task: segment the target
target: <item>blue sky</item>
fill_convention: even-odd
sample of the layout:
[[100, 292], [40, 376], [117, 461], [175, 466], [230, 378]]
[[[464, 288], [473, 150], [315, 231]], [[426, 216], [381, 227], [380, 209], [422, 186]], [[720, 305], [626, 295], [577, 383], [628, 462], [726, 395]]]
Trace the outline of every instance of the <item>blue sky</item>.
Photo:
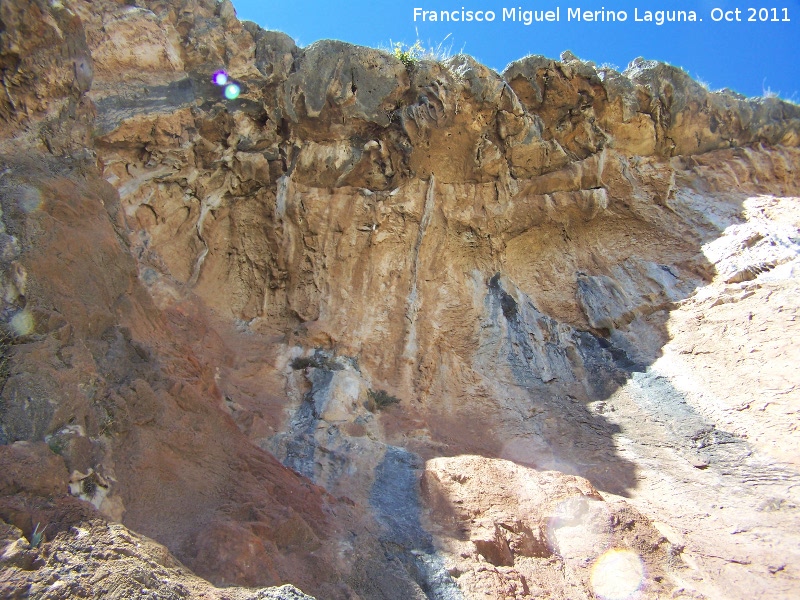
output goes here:
[[[368, 46], [389, 48], [390, 41], [411, 44], [418, 38], [427, 46], [435, 48], [441, 41], [455, 53], [461, 50], [500, 72], [510, 62], [529, 54], [541, 54], [555, 59], [567, 48], [582, 59], [623, 68], [637, 56], [659, 60], [679, 66], [714, 89], [727, 87], [748, 96], [760, 95], [767, 90], [800, 103], [800, 0], [691, 0], [591, 1], [563, 0], [481, 1], [398, 0], [391, 2], [360, 0], [341, 1], [297, 0], [291, 1], [232, 0], [240, 19], [253, 20], [264, 28], [285, 31], [303, 47], [321, 39], [331, 38]], [[462, 8], [467, 11], [495, 11], [494, 22], [414, 22], [414, 9], [461, 12]], [[502, 19], [504, 8], [542, 11], [560, 9], [559, 22], [535, 22], [529, 25]], [[592, 22], [568, 20], [568, 10], [576, 8], [589, 10], [626, 11], [626, 22]], [[653, 22], [635, 21], [635, 8], [640, 18], [645, 18], [645, 11], [672, 10], [695, 11], [698, 21], [657, 24]]]

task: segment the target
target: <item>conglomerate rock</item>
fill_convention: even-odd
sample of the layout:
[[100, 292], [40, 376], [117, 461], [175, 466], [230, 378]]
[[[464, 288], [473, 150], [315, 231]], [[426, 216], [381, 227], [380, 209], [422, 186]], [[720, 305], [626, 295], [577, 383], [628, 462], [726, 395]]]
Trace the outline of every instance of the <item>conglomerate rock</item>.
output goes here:
[[[387, 52], [326, 40], [301, 49], [287, 36], [238, 21], [230, 1], [7, 0], [0, 5], [0, 163], [0, 318], [0, 438], [3, 595], [38, 597], [283, 597], [263, 586], [291, 583], [321, 598], [795, 598], [800, 588], [797, 327], [800, 107], [790, 103], [707, 91], [673, 66], [636, 59], [623, 74], [574, 58], [525, 57], [498, 74], [466, 56], [405, 65]], [[210, 76], [222, 68], [242, 89], [239, 98], [226, 100]]]

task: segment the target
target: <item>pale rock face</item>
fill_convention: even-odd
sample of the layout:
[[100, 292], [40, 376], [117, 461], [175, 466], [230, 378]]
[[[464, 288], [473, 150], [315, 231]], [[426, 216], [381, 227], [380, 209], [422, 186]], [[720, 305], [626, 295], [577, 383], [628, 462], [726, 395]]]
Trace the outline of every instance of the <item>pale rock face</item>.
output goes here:
[[[622, 74], [566, 55], [560, 61], [534, 56], [515, 62], [501, 75], [464, 56], [406, 67], [388, 53], [329, 40], [300, 49], [287, 36], [238, 21], [230, 1], [69, 2], [2, 3], [0, 57], [6, 94], [0, 98], [0, 209], [0, 316], [8, 337], [0, 341], [0, 459], [30, 466], [31, 482], [16, 467], [3, 472], [0, 517], [7, 523], [2, 588], [40, 590], [60, 569], [41, 558], [57, 552], [91, 569], [109, 569], [126, 594], [143, 565], [164, 597], [229, 594], [193, 578], [163, 549], [132, 552], [123, 526], [157, 540], [196, 573], [218, 585], [260, 587], [290, 582], [322, 598], [796, 597], [800, 589], [797, 347], [800, 108], [787, 102], [708, 92], [675, 67], [637, 60]], [[227, 102], [209, 76], [223, 67], [242, 85], [241, 97]], [[77, 558], [88, 543], [132, 559], [103, 565]], [[25, 545], [38, 521], [51, 527], [41, 550]], [[107, 588], [87, 586], [83, 595], [106, 598]]]
[[431, 508], [431, 525], [448, 556], [450, 572], [456, 573], [459, 586], [468, 597], [496, 597], [503, 598], [534, 597], [545, 592], [559, 597], [590, 598], [601, 596], [610, 589], [619, 589], [623, 597], [637, 594], [656, 597], [670, 587], [663, 579], [674, 548], [669, 540], [656, 531], [645, 517], [622, 502], [607, 503], [585, 479], [551, 471], [534, 471], [508, 461], [472, 456], [429, 459], [422, 480], [422, 487], [426, 502]]
[[125, 6], [109, 14], [103, 14], [100, 26], [96, 30], [90, 29], [88, 42], [92, 46], [96, 77], [105, 79], [114, 78], [115, 74], [138, 71], [182, 71], [184, 67], [177, 42], [177, 36], [173, 28], [163, 28], [155, 14], [147, 9], [134, 6]]

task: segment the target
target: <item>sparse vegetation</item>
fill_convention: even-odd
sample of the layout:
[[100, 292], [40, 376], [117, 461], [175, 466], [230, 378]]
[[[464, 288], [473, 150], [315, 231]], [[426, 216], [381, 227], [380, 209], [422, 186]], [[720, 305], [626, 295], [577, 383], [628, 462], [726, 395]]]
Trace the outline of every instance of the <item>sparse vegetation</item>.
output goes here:
[[307, 357], [297, 357], [290, 363], [293, 370], [302, 370], [308, 368], [326, 368], [332, 371], [333, 367], [333, 362], [326, 357], [317, 354]]
[[1, 392], [10, 374], [10, 362], [11, 346], [13, 345], [14, 339], [12, 335], [5, 331], [0, 330], [0, 390]]
[[695, 79], [695, 80], [705, 91], [710, 92], [711, 90], [710, 84], [705, 80], [698, 75], [697, 75]]
[[44, 533], [46, 526], [40, 530], [39, 529], [40, 523], [37, 523], [35, 528], [31, 535], [30, 542], [31, 547], [35, 548], [39, 547], [43, 540]]
[[297, 357], [291, 361], [290, 365], [293, 370], [302, 370], [311, 367], [318, 368], [321, 366], [317, 360], [313, 357]]
[[765, 98], [778, 98], [780, 93], [780, 92], [773, 91], [768, 85], [766, 88], [762, 89], [762, 97]]
[[47, 445], [53, 453], [58, 455], [62, 455], [64, 451], [65, 447], [65, 442], [62, 438], [55, 436], [49, 436], [45, 438]]
[[331, 371], [343, 369], [342, 365], [338, 363], [331, 357], [326, 356], [320, 352], [316, 352], [312, 356], [304, 357], [297, 357], [292, 360], [290, 365], [293, 370], [303, 370], [307, 368], [315, 368], [331, 370]]
[[393, 404], [399, 403], [400, 399], [390, 394], [384, 390], [369, 390], [368, 393], [369, 398], [376, 408], [379, 410], [383, 409]]
[[622, 72], [619, 66], [613, 63], [607, 62], [602, 62], [597, 69], [599, 71], [606, 71], [610, 70], [618, 72]]
[[397, 58], [404, 64], [407, 70], [411, 70], [415, 64], [419, 61], [423, 54], [423, 49], [419, 40], [417, 40], [413, 45], [409, 46], [399, 42], [393, 45], [393, 55]]
[[97, 483], [93, 477], [88, 477], [82, 480], [82, 489], [83, 493], [90, 497], [94, 495], [97, 490]]
[[391, 43], [391, 53], [402, 62], [409, 71], [421, 60], [427, 60], [441, 62], [445, 61], [454, 55], [452, 45], [445, 45], [445, 42], [450, 38], [451, 34], [449, 34], [434, 46], [430, 41], [426, 45], [419, 38], [410, 46], [401, 42]]
[[99, 432], [99, 435], [103, 436], [104, 435], [110, 435], [113, 430], [114, 422], [112, 418], [108, 417], [101, 425]]

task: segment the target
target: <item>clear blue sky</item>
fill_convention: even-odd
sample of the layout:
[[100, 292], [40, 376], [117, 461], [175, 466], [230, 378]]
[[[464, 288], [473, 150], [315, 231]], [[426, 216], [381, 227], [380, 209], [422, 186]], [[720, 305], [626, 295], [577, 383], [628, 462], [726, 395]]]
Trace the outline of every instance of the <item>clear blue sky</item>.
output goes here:
[[[679, 66], [714, 89], [727, 87], [750, 97], [768, 90], [800, 103], [800, 0], [642, 0], [638, 3], [627, 0], [585, 1], [560, 0], [484, 1], [397, 0], [390, 2], [362, 0], [341, 1], [297, 0], [232, 0], [240, 19], [253, 20], [264, 28], [284, 31], [303, 47], [321, 39], [331, 38], [368, 46], [389, 48], [391, 41], [412, 44], [418, 37], [426, 46], [436, 46], [441, 40], [456, 53], [461, 50], [500, 72], [510, 62], [529, 54], [541, 54], [555, 59], [567, 48], [581, 58], [624, 68], [637, 56], [659, 60]], [[415, 7], [426, 10], [443, 11], [495, 11], [494, 22], [425, 22], [413, 19]], [[535, 22], [528, 26], [520, 22], [503, 21], [503, 8], [526, 10], [560, 10], [560, 22]], [[653, 23], [635, 21], [634, 7], [638, 9], [640, 19], [645, 17], [645, 11], [695, 10], [698, 22], [665, 23], [659, 26]], [[576, 9], [626, 11], [627, 22], [602, 22], [568, 21], [568, 10]], [[714, 22], [711, 15], [722, 19]], [[725, 21], [726, 13], [733, 21]]]

